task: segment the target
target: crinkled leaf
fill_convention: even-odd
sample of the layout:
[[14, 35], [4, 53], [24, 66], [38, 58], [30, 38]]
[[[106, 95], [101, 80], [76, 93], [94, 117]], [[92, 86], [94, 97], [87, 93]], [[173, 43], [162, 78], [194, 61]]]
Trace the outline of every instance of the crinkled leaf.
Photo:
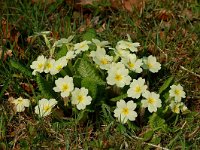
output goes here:
[[62, 57], [66, 55], [68, 50], [66, 45], [63, 44], [62, 46], [56, 54], [56, 60], [57, 60]]
[[53, 91], [53, 87], [54, 87], [53, 83], [49, 81], [47, 81], [39, 74], [38, 73], [36, 79], [40, 92], [41, 90], [42, 95], [46, 98], [55, 98], [57, 97], [55, 92]]
[[154, 134], [154, 131], [152, 130], [148, 131], [144, 134], [143, 139], [143, 141], [147, 141], [151, 140]]
[[165, 120], [160, 117], [155, 113], [154, 114], [153, 113], [151, 117], [150, 115], [149, 122], [150, 126], [154, 131], [164, 127], [165, 125], [166, 127]]
[[85, 59], [87, 58], [82, 59], [84, 58], [80, 59], [80, 57], [76, 62], [74, 66], [74, 68], [76, 72], [76, 74], [81, 76], [82, 78], [89, 77], [94, 80], [99, 84], [100, 84], [104, 85], [105, 83], [101, 78], [101, 77], [98, 73], [98, 71], [94, 65], [92, 64], [87, 60]]
[[83, 80], [81, 82], [81, 86], [84, 87], [89, 90], [89, 93], [93, 100], [94, 98], [95, 100], [98, 91], [97, 86], [98, 88], [98, 83], [93, 79], [89, 77], [85, 77], [87, 78], [83, 78]]
[[89, 29], [83, 34], [82, 39], [85, 40], [92, 41], [92, 39], [96, 38], [96, 33], [95, 29]]

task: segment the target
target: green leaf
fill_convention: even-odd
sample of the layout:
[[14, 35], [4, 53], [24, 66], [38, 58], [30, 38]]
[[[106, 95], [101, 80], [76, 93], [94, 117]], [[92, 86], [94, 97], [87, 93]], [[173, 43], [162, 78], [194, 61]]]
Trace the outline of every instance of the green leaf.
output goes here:
[[5, 80], [5, 81], [2, 88], [0, 92], [0, 100], [6, 90], [9, 86], [10, 82], [10, 79], [9, 79]]
[[159, 90], [159, 94], [160, 94], [169, 87], [172, 82], [174, 79], [174, 77], [169, 77], [160, 88]]
[[165, 120], [160, 117], [155, 113], [151, 116], [150, 115], [149, 122], [150, 126], [154, 131], [160, 129], [160, 128], [164, 128], [165, 125], [166, 127]]
[[62, 57], [66, 55], [68, 50], [66, 45], [63, 44], [62, 46], [56, 54], [56, 60], [57, 60]]
[[154, 136], [156, 137], [152, 137], [154, 138], [149, 142], [154, 144], [157, 145], [161, 142], [161, 137], [160, 137]]
[[83, 34], [82, 39], [85, 40], [92, 41], [92, 39], [96, 37], [96, 33], [95, 29], [89, 29]]
[[118, 101], [120, 101], [118, 100], [124, 99], [128, 97], [127, 93], [125, 94], [123, 94], [119, 96], [115, 97], [111, 99], [109, 100], [111, 101], [115, 101], [113, 102]]
[[81, 82], [81, 87], [84, 87], [89, 90], [89, 94], [91, 95], [92, 99], [95, 99], [97, 94], [98, 89], [97, 91], [98, 83], [99, 82], [95, 82], [97, 81], [89, 77], [85, 77], [87, 78], [83, 78], [83, 80]]
[[39, 89], [44, 97], [47, 98], [56, 98], [57, 96], [55, 92], [53, 90], [53, 85], [50, 81], [46, 81], [40, 74], [37, 74], [36, 79]]
[[24, 74], [30, 77], [32, 77], [32, 73], [30, 69], [18, 62], [11, 59], [10, 62], [11, 66], [19, 71]]
[[78, 76], [79, 74], [82, 78], [89, 77], [91, 78], [100, 84], [104, 85], [105, 83], [101, 78], [101, 77], [98, 73], [98, 71], [94, 65], [92, 64], [87, 60], [85, 59], [87, 58], [82, 59], [84, 58], [80, 59], [80, 57], [75, 63], [74, 68]]
[[149, 131], [144, 134], [143, 141], [147, 141], [151, 140], [154, 134], [154, 132], [155, 131], [151, 130]]
[[111, 111], [110, 106], [106, 105], [107, 104], [102, 104], [101, 106], [103, 114], [103, 116], [105, 119], [103, 120], [105, 120], [110, 123], [110, 122], [115, 120], [112, 116], [112, 115]]

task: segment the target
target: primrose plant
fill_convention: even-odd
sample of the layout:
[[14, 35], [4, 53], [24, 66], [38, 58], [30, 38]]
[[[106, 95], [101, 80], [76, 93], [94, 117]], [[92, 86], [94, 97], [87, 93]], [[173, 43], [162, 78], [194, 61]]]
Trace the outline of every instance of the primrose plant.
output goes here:
[[[44, 31], [43, 35], [47, 46], [49, 50], [49, 54], [44, 56], [42, 53], [30, 66], [33, 71], [32, 73], [36, 78], [41, 93], [44, 98], [38, 101], [37, 106], [35, 106], [35, 113], [42, 117], [50, 115], [54, 107], [58, 107], [60, 109], [68, 109], [72, 110], [98, 113], [103, 104], [111, 108], [111, 113], [119, 122], [124, 123], [128, 121], [135, 121], [140, 114], [141, 110], [149, 112], [145, 113], [149, 115], [159, 112], [163, 113], [171, 111], [175, 113], [185, 112], [187, 108], [181, 99], [186, 97], [182, 86], [179, 84], [173, 84], [173, 80], [171, 77], [160, 87], [158, 91], [153, 91], [149, 82], [149, 75], [158, 73], [161, 69], [161, 65], [155, 56], [149, 55], [143, 56], [142, 51], [138, 50], [141, 44], [137, 42], [133, 43], [129, 36], [128, 40], [119, 40], [114, 47], [107, 41], [101, 41], [97, 39], [85, 40], [78, 43], [73, 42], [73, 36], [71, 36], [67, 39], [61, 39], [52, 43], [53, 40], [49, 40]], [[30, 102], [26, 99], [18, 98], [13, 102], [19, 112], [23, 111], [27, 106], [28, 108]]]

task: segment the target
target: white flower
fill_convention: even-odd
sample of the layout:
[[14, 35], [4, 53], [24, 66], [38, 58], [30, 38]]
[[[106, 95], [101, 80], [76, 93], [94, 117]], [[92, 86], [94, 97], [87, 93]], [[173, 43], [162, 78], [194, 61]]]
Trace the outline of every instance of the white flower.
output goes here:
[[179, 114], [181, 112], [183, 112], [187, 110], [188, 109], [183, 102], [178, 102], [172, 101], [169, 106], [171, 107], [172, 112]]
[[181, 100], [181, 98], [185, 98], [185, 91], [184, 93], [183, 88], [179, 83], [178, 85], [174, 85], [170, 86], [171, 90], [170, 88], [169, 95], [170, 97], [174, 97], [175, 99], [175, 101], [180, 102]]
[[146, 91], [146, 92], [141, 95], [145, 98], [147, 99], [144, 99], [141, 101], [142, 105], [142, 107], [146, 108], [147, 106], [150, 113], [158, 111], [157, 110], [157, 108], [161, 107], [161, 101], [159, 97], [159, 94], [157, 94], [153, 92]]
[[92, 98], [90, 96], [86, 96], [88, 95], [88, 89], [87, 89], [83, 87], [81, 89], [77, 88], [75, 88], [75, 89], [72, 93], [72, 98], [71, 96], [72, 104], [76, 105], [78, 110], [82, 110], [86, 108], [87, 105], [91, 104]]
[[172, 101], [170, 105], [172, 112], [179, 114], [180, 112], [180, 103], [175, 103], [177, 102]]
[[151, 55], [146, 58], [143, 58], [144, 66], [143, 65], [144, 69], [148, 69], [153, 73], [154, 73], [158, 72], [161, 68], [161, 65], [158, 61], [157, 63], [156, 57], [155, 57]]
[[56, 87], [55, 87], [52, 89], [56, 92], [61, 92], [61, 96], [63, 97], [67, 97], [69, 96], [71, 91], [73, 91], [74, 87], [73, 80], [73, 78], [68, 76], [67, 74], [64, 78], [59, 78], [56, 80], [55, 81]]
[[57, 74], [58, 73], [67, 65], [68, 61], [65, 56], [63, 57], [62, 57], [55, 61], [53, 66], [50, 71], [50, 74], [53, 75]]
[[114, 111], [114, 116], [117, 117], [120, 122], [125, 123], [128, 121], [126, 120], [134, 121], [137, 116], [137, 113], [134, 111], [136, 107], [136, 105], [132, 100], [127, 102], [127, 104], [123, 99], [117, 102], [117, 107]]
[[54, 99], [46, 100], [48, 99], [43, 99], [39, 100], [38, 104], [35, 108], [35, 113], [39, 115], [40, 117], [44, 117], [50, 114], [51, 114], [52, 109], [57, 103], [58, 102]]
[[33, 69], [35, 70], [31, 73], [34, 75], [36, 75], [36, 72], [42, 73], [44, 70], [45, 65], [46, 61], [46, 58], [42, 55], [40, 56], [38, 56], [37, 60], [32, 62], [32, 64], [30, 66], [31, 69]]
[[145, 79], [142, 79], [141, 77], [139, 78], [137, 79], [139, 80], [133, 79], [133, 80], [131, 84], [130, 83], [130, 87], [127, 92], [129, 98], [130, 97], [138, 99], [147, 89], [147, 85], [145, 85]]
[[52, 68], [53, 68], [55, 61], [54, 59], [51, 58], [47, 59], [47, 60], [45, 64], [44, 71], [45, 73], [49, 73]]
[[141, 59], [137, 59], [136, 55], [134, 54], [128, 54], [130, 55], [126, 55], [126, 57], [122, 57], [122, 58], [121, 62], [127, 67], [131, 70], [137, 73], [141, 73], [142, 72], [142, 68], [141, 67], [143, 64]]
[[78, 54], [84, 51], [87, 51], [89, 48], [88, 44], [92, 44], [91, 43], [90, 41], [85, 41], [87, 40], [84, 41], [80, 43], [75, 44], [74, 47], [75, 53]]
[[113, 58], [112, 56], [106, 55], [106, 52], [104, 48], [97, 47], [97, 50], [96, 51], [92, 51], [90, 54], [90, 56], [94, 57], [93, 58], [93, 61], [102, 69], [108, 70], [110, 67], [111, 61], [112, 63]]
[[115, 85], [115, 84], [119, 87], [124, 87], [125, 85], [129, 85], [131, 80], [131, 77], [127, 74], [129, 73], [128, 69], [126, 69], [124, 65], [120, 62], [116, 63], [112, 63], [110, 69], [108, 71], [108, 77], [106, 79], [108, 84], [111, 85]]
[[23, 112], [25, 109], [25, 107], [29, 107], [30, 103], [30, 100], [26, 99], [24, 99], [21, 97], [18, 98], [13, 100], [12, 103], [15, 104], [15, 108], [17, 112]]
[[134, 43], [127, 41], [122, 40], [117, 43], [119, 49], [124, 49], [122, 50], [128, 49], [132, 52], [137, 52], [138, 51], [137, 47], [141, 46], [140, 45], [138, 42]]
[[68, 51], [65, 57], [66, 57], [67, 60], [70, 60], [76, 57], [75, 52], [73, 51]]
[[109, 44], [109, 42], [107, 41], [101, 41], [97, 39], [92, 39], [92, 41], [97, 47], [102, 48]]
[[114, 49], [115, 54], [118, 55], [123, 58], [123, 57], [127, 57], [130, 53], [131, 55], [130, 51], [129, 51], [125, 49], [121, 49], [118, 44], [117, 46], [116, 44], [116, 48], [115, 49], [113, 48], [108, 48], [110, 49]]

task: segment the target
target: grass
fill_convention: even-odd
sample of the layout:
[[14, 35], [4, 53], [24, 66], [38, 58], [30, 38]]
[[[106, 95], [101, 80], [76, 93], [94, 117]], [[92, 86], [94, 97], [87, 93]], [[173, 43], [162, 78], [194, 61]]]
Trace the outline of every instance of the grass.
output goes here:
[[[24, 2], [19, 0], [1, 2], [0, 14], [2, 14], [1, 19], [1, 30], [3, 31], [1, 35], [1, 45], [0, 49], [2, 53], [0, 64], [0, 104], [0, 149], [102, 149], [150, 149], [158, 147], [164, 147], [170, 149], [198, 149], [200, 146], [200, 117], [199, 113], [200, 109], [200, 82], [199, 78], [200, 70], [200, 28], [199, 11], [200, 5], [199, 1], [182, 0], [181, 2], [176, 0], [170, 1], [156, 1], [150, 0], [146, 2], [146, 6], [142, 13], [135, 9], [132, 13], [125, 11], [120, 7], [120, 9], [113, 8], [109, 3], [102, 3], [82, 8], [76, 5], [69, 5], [62, 0], [52, 4]], [[90, 121], [84, 121], [78, 124], [76, 119], [70, 117], [58, 110], [52, 117], [48, 117], [44, 120], [38, 120], [35, 116], [30, 114], [34, 110], [29, 110], [30, 113], [22, 113], [15, 115], [8, 100], [11, 97], [25, 96], [29, 98], [33, 101], [38, 98], [39, 93], [35, 81], [25, 74], [20, 73], [14, 68], [10, 66], [10, 56], [6, 54], [8, 50], [12, 50], [12, 59], [22, 64], [28, 68], [33, 60], [41, 53], [45, 54], [47, 49], [42, 39], [30, 42], [28, 38], [36, 32], [47, 31], [51, 31], [54, 38], [59, 39], [76, 33], [77, 42], [88, 29], [95, 29], [98, 38], [111, 41], [114, 45], [118, 40], [125, 39], [128, 33], [134, 41], [141, 42], [141, 46], [142, 53], [156, 55], [165, 68], [163, 72], [156, 77], [160, 82], [154, 83], [155, 87], [162, 84], [171, 74], [175, 77], [175, 81], [181, 83], [187, 93], [186, 103], [192, 113], [184, 115], [173, 115], [168, 118], [167, 123], [167, 128], [163, 128], [152, 132], [151, 125], [139, 123], [141, 126], [138, 128], [133, 125], [124, 126], [116, 122], [110, 117], [108, 108], [101, 112], [101, 119], [95, 117]], [[4, 55], [6, 55], [7, 59], [3, 59]]]

